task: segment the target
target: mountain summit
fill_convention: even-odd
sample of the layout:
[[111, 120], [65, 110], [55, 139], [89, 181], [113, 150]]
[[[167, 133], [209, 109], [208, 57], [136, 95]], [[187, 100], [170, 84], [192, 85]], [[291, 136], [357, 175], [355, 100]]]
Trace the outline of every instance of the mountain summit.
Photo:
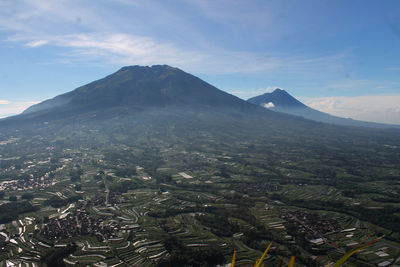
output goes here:
[[275, 111], [285, 113], [302, 117], [315, 121], [339, 125], [348, 126], [359, 126], [379, 128], [399, 128], [399, 126], [354, 120], [353, 119], [337, 117], [311, 108], [299, 101], [284, 90], [277, 88], [273, 92], [269, 93], [265, 93], [261, 95], [251, 98], [246, 101], [263, 107]]
[[274, 109], [278, 111], [282, 108], [304, 108], [307, 106], [302, 103], [293, 97], [284, 90], [278, 88], [273, 91], [274, 92], [269, 93], [265, 93], [265, 94], [248, 99], [248, 102], [268, 108]]
[[22, 114], [0, 120], [0, 127], [19, 125], [24, 127], [32, 124], [39, 125], [55, 122], [62, 125], [68, 125], [72, 123], [96, 121], [115, 119], [125, 119], [131, 122], [140, 118], [144, 121], [153, 123], [154, 119], [159, 120], [165, 118], [184, 121], [185, 120], [196, 121], [196, 119], [216, 121], [233, 120], [241, 116], [249, 115], [258, 117], [270, 114], [269, 118], [275, 120], [288, 117], [264, 109], [225, 92], [192, 75], [181, 70], [167, 65], [155, 65], [151, 66], [127, 66], [106, 77], [80, 87], [74, 90], [32, 106], [25, 110]]
[[223, 107], [230, 106], [243, 107], [247, 105], [240, 99], [220, 90], [198, 78], [179, 69], [171, 67], [167, 65], [155, 65], [150, 67], [134, 66], [124, 67], [111, 75], [78, 88], [70, 92], [56, 97], [33, 106], [24, 111], [23, 114], [41, 113], [52, 110], [55, 111], [85, 111], [103, 109], [119, 106], [120, 107], [154, 107], [177, 106], [196, 106]]

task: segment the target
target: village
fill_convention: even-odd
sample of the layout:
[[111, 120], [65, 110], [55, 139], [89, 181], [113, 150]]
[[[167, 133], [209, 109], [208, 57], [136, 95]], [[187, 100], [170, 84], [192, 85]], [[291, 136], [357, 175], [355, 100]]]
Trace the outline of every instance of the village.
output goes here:
[[55, 184], [56, 183], [50, 180], [52, 179], [48, 179], [49, 175], [47, 173], [45, 176], [37, 178], [30, 177], [29, 179], [25, 180], [13, 180], [0, 182], [0, 190], [3, 191], [14, 191], [12, 190], [20, 191], [31, 190], [39, 188], [45, 188], [49, 186], [51, 186]]
[[[173, 149], [160, 147], [164, 160], [162, 164], [153, 164], [158, 155], [148, 156], [130, 165], [114, 154], [91, 152], [87, 149], [71, 149], [60, 151], [57, 159], [49, 160], [51, 156], [44, 153], [39, 160], [25, 160], [18, 171], [25, 179], [5, 179], [0, 182], [0, 190], [5, 192], [4, 203], [9, 205], [9, 196], [17, 196], [15, 204], [22, 203], [24, 193], [33, 195], [25, 201], [35, 206], [35, 211], [22, 214], [11, 221], [0, 224], [0, 267], [25, 263], [29, 266], [39, 266], [49, 251], [65, 251], [62, 261], [68, 266], [128, 266], [153, 265], [170, 259], [175, 250], [170, 247], [170, 241], [188, 254], [194, 251], [215, 252], [221, 257], [227, 259], [231, 258], [233, 248], [237, 248], [241, 256], [239, 263], [251, 263], [270, 239], [257, 240], [252, 231], [263, 228], [269, 238], [273, 237], [274, 251], [277, 255], [290, 255], [293, 247], [304, 243], [297, 237], [303, 235], [306, 241], [300, 257], [309, 258], [321, 265], [355, 247], [370, 233], [387, 232], [346, 215], [336, 216], [295, 206], [275, 198], [276, 194], [298, 195], [305, 186], [287, 185], [263, 168], [249, 170], [243, 162], [236, 161], [229, 153], [221, 154]], [[385, 267], [384, 262], [393, 262], [400, 249], [395, 244], [385, 240], [384, 245], [377, 245], [365, 250], [356, 259], [360, 261], [372, 261]], [[317, 198], [342, 196], [331, 188], [320, 195], [318, 188], [312, 192]], [[12, 166], [2, 170], [3, 177], [17, 172]], [[215, 231], [211, 227], [223, 223], [229, 231]], [[268, 259], [272, 262], [277, 257], [271, 255]], [[327, 253], [325, 258], [317, 253]], [[225, 214], [226, 220], [218, 215]]]
[[335, 232], [343, 230], [342, 229], [338, 222], [334, 219], [324, 218], [315, 213], [303, 212], [305, 211], [298, 210], [294, 211], [285, 213], [280, 217], [290, 223], [294, 224], [297, 228], [299, 232], [305, 233], [307, 239], [312, 243], [316, 245], [320, 245], [324, 243], [323, 238], [322, 238], [325, 234]]
[[89, 217], [86, 211], [86, 207], [82, 206], [81, 207], [71, 207], [72, 211], [62, 211], [60, 216], [55, 217], [47, 220], [43, 226], [43, 228], [40, 233], [44, 238], [51, 240], [56, 240], [92, 234], [96, 236], [100, 242], [113, 237], [116, 237], [119, 231], [118, 227], [116, 225], [108, 224], [100, 218], [93, 218]]

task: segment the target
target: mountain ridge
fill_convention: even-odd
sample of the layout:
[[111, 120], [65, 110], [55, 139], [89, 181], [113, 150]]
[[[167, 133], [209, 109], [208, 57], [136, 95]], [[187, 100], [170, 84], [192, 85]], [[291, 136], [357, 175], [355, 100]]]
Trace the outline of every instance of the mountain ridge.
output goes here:
[[181, 105], [194, 105], [198, 104], [207, 105], [227, 105], [231, 104], [244, 105], [244, 103], [238, 98], [218, 89], [196, 77], [181, 70], [167, 65], [154, 65], [150, 67], [132, 66], [124, 67], [112, 74], [54, 98], [40, 103], [29, 108], [22, 113], [27, 114], [44, 110], [50, 108], [64, 106], [68, 104], [72, 109], [84, 106], [94, 108], [99, 104], [102, 108], [117, 105], [156, 106]]
[[[166, 65], [140, 66], [124, 66], [117, 71], [103, 78], [79, 87], [73, 90], [32, 106], [19, 115], [6, 118], [0, 120], [0, 126], [30, 123], [47, 123], [53, 121], [62, 121], [62, 125], [77, 120], [83, 120], [87, 121], [122, 116], [136, 116], [140, 113], [154, 114], [161, 112], [160, 117], [168, 114], [174, 117], [178, 112], [195, 120], [199, 116], [206, 114], [209, 121], [219, 116], [222, 124], [228, 121], [233, 124], [233, 117], [237, 120], [252, 120], [257, 117], [268, 120], [278, 125], [291, 124], [298, 127], [323, 122], [348, 126], [363, 126], [381, 128], [391, 128], [392, 126], [355, 121], [336, 117], [313, 110], [291, 96], [284, 90], [275, 90], [275, 98], [271, 100], [278, 105], [271, 108], [260, 107], [260, 102], [254, 101], [260, 97], [253, 98], [246, 101], [221, 90], [193, 75], [176, 68]], [[324, 120], [320, 120], [308, 117], [310, 112], [322, 116]], [[288, 106], [291, 112], [287, 112]], [[304, 121], [312, 119], [308, 122]], [[340, 123], [336, 123], [338, 119]]]
[[[195, 115], [202, 112], [208, 113], [210, 117], [236, 114], [235, 116], [239, 117], [244, 114], [255, 116], [275, 113], [264, 109], [219, 89], [193, 75], [167, 65], [155, 65], [151, 66], [126, 66], [103, 78], [79, 87], [69, 92], [57, 96], [27, 108], [24, 112], [18, 115], [0, 120], [0, 125], [28, 123], [46, 123], [51, 121], [68, 119], [65, 123], [71, 122], [71, 120], [96, 118], [97, 121], [103, 116], [108, 118], [113, 114], [117, 116], [123, 116], [129, 114], [137, 114], [141, 112], [152, 112], [156, 109], [173, 113], [180, 112]], [[274, 114], [273, 117], [281, 118], [283, 116]]]

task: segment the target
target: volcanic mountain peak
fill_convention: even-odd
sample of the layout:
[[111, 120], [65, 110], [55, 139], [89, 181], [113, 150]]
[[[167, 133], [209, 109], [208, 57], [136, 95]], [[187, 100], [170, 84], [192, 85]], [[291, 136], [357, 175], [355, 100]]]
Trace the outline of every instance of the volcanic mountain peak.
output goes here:
[[263, 107], [271, 110], [302, 117], [315, 121], [333, 124], [348, 126], [359, 126], [381, 128], [399, 128], [399, 126], [354, 120], [352, 119], [337, 117], [311, 108], [305, 105], [292, 96], [284, 90], [277, 88], [273, 92], [264, 94], [251, 98], [246, 101]]
[[220, 107], [231, 106], [247, 106], [251, 108], [249, 104], [238, 98], [220, 90], [198, 78], [179, 69], [171, 67], [167, 65], [155, 65], [151, 66], [127, 66], [104, 78], [93, 82], [78, 88], [70, 92], [56, 97], [33, 106], [27, 109], [24, 114], [39, 112], [57, 108], [59, 110], [93, 110], [119, 106], [130, 107], [146, 107], [185, 106], [198, 105]]
[[223, 91], [194, 76], [179, 69], [166, 65], [154, 65], [152, 66], [130, 66], [124, 67], [112, 74], [66, 93], [32, 106], [19, 115], [3, 119], [0, 124], [7, 125], [30, 123], [41, 123], [55, 121], [63, 121], [66, 125], [75, 120], [99, 120], [142, 115], [156, 113], [185, 114], [188, 119], [190, 114], [200, 117], [205, 112], [211, 117], [222, 116], [238, 116], [246, 114], [265, 115], [267, 112], [261, 108]]
[[259, 105], [269, 108], [286, 107], [294, 108], [295, 107], [306, 107], [305, 105], [293, 97], [288, 93], [284, 90], [278, 88], [273, 91], [274, 92], [268, 93], [267, 93], [248, 99], [248, 102]]

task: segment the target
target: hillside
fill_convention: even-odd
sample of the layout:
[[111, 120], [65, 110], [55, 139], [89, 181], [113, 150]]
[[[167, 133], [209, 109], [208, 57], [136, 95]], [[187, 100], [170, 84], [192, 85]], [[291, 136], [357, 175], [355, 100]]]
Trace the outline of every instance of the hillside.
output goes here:
[[23, 114], [30, 114], [38, 112], [44, 112], [55, 109], [64, 111], [71, 110], [83, 112], [94, 110], [102, 110], [116, 106], [125, 107], [159, 107], [176, 106], [189, 107], [193, 106], [218, 107], [244, 108], [251, 109], [251, 107], [238, 98], [228, 94], [203, 81], [202, 80], [179, 69], [164, 65], [155, 65], [150, 67], [132, 66], [122, 68], [116, 72], [104, 78], [78, 88], [68, 93], [56, 97], [33, 106], [24, 111]]

